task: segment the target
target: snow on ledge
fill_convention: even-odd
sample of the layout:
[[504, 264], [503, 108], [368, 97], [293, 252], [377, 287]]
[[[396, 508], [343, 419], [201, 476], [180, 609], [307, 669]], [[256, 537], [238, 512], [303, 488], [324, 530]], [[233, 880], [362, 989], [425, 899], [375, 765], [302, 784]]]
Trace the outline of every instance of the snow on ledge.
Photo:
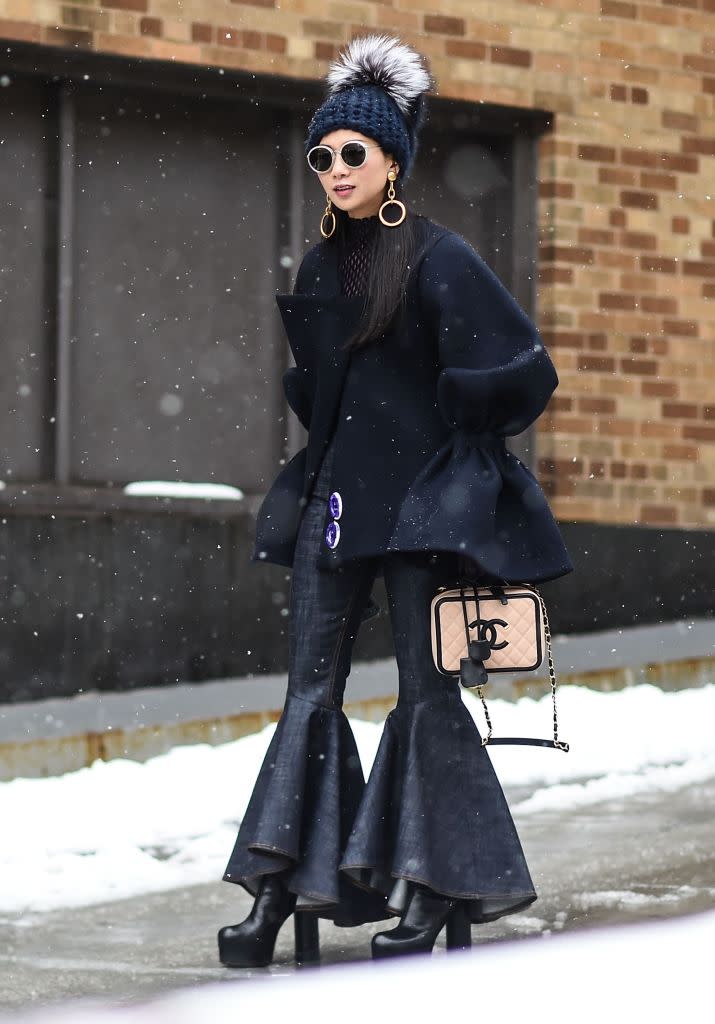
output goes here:
[[166, 481], [136, 481], [124, 485], [123, 492], [128, 495], [141, 496], [158, 496], [184, 498], [216, 499], [243, 500], [244, 494], [239, 488], [225, 484], [194, 482]]

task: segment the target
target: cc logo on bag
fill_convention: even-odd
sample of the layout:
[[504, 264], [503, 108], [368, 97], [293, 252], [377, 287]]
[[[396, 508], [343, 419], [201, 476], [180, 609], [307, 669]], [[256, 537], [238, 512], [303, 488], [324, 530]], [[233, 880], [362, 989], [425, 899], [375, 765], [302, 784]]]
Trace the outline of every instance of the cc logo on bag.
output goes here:
[[[491, 650], [497, 650], [502, 649], [508, 645], [508, 641], [504, 640], [499, 643], [496, 642], [498, 632], [495, 623], [504, 627], [508, 625], [506, 621], [499, 619], [482, 620], [476, 620], [469, 624], [469, 630], [478, 627], [477, 640], [487, 640]], [[489, 636], [486, 635], [488, 630]]]

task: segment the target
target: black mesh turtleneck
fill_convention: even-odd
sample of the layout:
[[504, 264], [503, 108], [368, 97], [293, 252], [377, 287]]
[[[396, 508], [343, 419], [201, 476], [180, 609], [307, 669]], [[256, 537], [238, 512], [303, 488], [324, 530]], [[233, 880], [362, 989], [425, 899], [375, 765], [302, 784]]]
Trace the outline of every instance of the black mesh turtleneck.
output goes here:
[[[379, 222], [379, 215], [375, 215], [361, 218], [346, 217], [344, 243], [338, 254], [338, 271], [341, 293], [346, 296], [356, 296], [365, 294], [370, 260], [371, 247]], [[334, 433], [326, 451], [313, 490], [313, 494], [327, 501], [331, 490], [331, 477], [334, 454]]]
[[345, 296], [363, 295], [366, 289], [371, 250], [375, 233], [379, 224], [379, 215], [356, 218], [348, 217], [345, 220], [345, 232], [344, 243], [339, 254], [338, 270], [341, 292]]

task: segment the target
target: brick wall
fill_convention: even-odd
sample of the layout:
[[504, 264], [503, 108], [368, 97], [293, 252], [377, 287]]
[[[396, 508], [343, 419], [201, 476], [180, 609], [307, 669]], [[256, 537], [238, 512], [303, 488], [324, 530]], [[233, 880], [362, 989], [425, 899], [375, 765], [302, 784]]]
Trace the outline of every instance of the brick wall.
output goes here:
[[102, 5], [92, 0], [0, 0], [0, 37], [119, 54], [321, 79], [340, 45], [356, 33], [378, 29], [394, 31], [429, 55], [441, 96], [551, 110], [555, 129], [540, 142], [540, 239], [537, 320], [557, 366], [561, 384], [539, 424], [539, 474], [559, 519], [699, 528], [715, 528], [715, 100], [715, 0], [676, 0], [640, 4], [605, 0], [342, 0], [112, 0]]

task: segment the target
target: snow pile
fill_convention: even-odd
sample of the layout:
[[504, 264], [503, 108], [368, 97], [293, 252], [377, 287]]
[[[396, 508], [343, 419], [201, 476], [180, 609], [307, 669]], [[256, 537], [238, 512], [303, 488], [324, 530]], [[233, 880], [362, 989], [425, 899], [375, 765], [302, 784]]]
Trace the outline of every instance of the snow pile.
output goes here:
[[[648, 792], [671, 792], [715, 777], [715, 738], [712, 727], [715, 710], [715, 684], [688, 690], [666, 692], [652, 685], [644, 684], [613, 692], [601, 692], [578, 686], [567, 686], [557, 689], [559, 738], [570, 742], [569, 753], [525, 747], [487, 747], [496, 771], [503, 785], [529, 784], [540, 787], [532, 797], [512, 807], [515, 815], [570, 808]], [[494, 735], [526, 735], [548, 738], [552, 736], [551, 697], [523, 698], [515, 703], [489, 700], [488, 704]], [[482, 734], [486, 734], [480, 703], [470, 693], [464, 698]]]
[[[3, 841], [0, 847], [0, 912], [28, 912], [83, 905], [221, 879], [262, 760], [275, 727], [273, 723], [259, 733], [218, 746], [206, 744], [178, 747], [145, 763], [122, 759], [104, 762], [52, 779], [18, 779], [0, 784], [0, 819], [3, 823]], [[486, 747], [504, 787], [528, 786], [534, 793], [511, 806], [518, 825], [520, 816], [559, 811], [654, 790], [670, 792], [715, 777], [715, 683], [696, 689], [668, 693], [648, 684], [606, 694], [583, 687], [562, 687], [558, 694], [560, 736], [571, 744], [570, 753], [535, 747]], [[514, 703], [493, 698], [489, 703], [495, 734], [550, 736], [551, 701], [548, 695], [536, 700], [526, 697]], [[383, 725], [351, 718], [365, 773], [369, 773]], [[465, 691], [464, 701], [482, 730], [480, 701]]]
[[0, 1019], [17, 1024], [170, 1024], [234, 1024], [238, 1020], [289, 1020], [293, 1024], [310, 1024], [318, 1019], [335, 1020], [345, 1024], [361, 1024], [372, 1013], [383, 1019], [399, 1018], [418, 1024], [432, 1024], [454, 1008], [472, 1008], [472, 1015], [493, 1020], [546, 1022], [572, 1018], [582, 1024], [602, 1024], [604, 1019], [647, 1021], [651, 1024], [666, 1024], [686, 1018], [707, 1019], [706, 1007], [711, 1004], [710, 971], [715, 935], [715, 911], [680, 918], [582, 931], [482, 945], [474, 949], [397, 960], [333, 965], [328, 969], [312, 969], [278, 979], [256, 979], [252, 984], [217, 982], [174, 992], [141, 1005], [103, 1008], [99, 1000], [84, 999], [61, 1006]]

